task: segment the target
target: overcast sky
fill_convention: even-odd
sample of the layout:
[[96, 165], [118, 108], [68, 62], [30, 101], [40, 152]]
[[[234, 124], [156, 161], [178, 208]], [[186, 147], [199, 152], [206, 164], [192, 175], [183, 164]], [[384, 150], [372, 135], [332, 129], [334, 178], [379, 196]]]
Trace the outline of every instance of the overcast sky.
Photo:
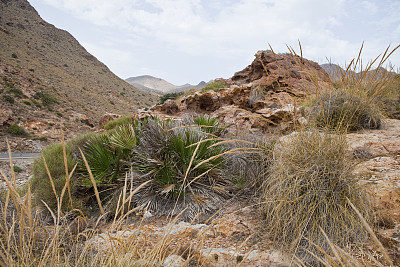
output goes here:
[[[302, 41], [303, 57], [322, 63], [328, 58], [334, 63], [344, 64], [356, 56], [361, 45], [364, 40], [363, 58], [365, 62], [379, 55], [391, 43], [393, 48], [400, 43], [400, 0], [378, 0], [372, 1], [338, 0], [155, 0], [28, 0], [44, 19], [59, 28], [69, 31], [86, 49], [109, 67], [115, 74], [124, 79], [146, 74], [162, 78], [177, 85], [187, 83], [196, 84], [202, 80], [207, 81], [219, 77], [228, 78], [251, 63], [257, 50], [267, 50], [269, 42], [275, 52], [287, 52], [286, 44], [299, 51], [298, 40]], [[399, 68], [400, 62], [400, 49], [391, 58], [391, 63]]]

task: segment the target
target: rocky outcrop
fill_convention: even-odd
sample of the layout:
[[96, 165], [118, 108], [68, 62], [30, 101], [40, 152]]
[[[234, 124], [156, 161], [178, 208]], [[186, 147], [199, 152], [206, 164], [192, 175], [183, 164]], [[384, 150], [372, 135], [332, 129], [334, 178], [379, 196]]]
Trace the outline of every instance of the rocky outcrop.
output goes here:
[[325, 86], [330, 83], [329, 75], [316, 63], [306, 59], [290, 54], [276, 54], [273, 52], [268, 50], [266, 51], [258, 51], [255, 55], [255, 60], [247, 67], [243, 70], [235, 73], [231, 80], [233, 84], [241, 85], [250, 83], [254, 86], [260, 86], [265, 87], [266, 91], [272, 91], [277, 93], [282, 92], [286, 92], [292, 96], [303, 97], [315, 92], [317, 82], [321, 86]]
[[292, 54], [275, 54], [271, 51], [260, 51], [256, 53], [254, 61], [245, 69], [234, 74], [232, 78], [224, 81], [229, 87], [215, 91], [197, 92], [191, 95], [183, 97], [179, 102], [168, 101], [162, 105], [155, 106], [150, 110], [160, 115], [166, 115], [178, 117], [185, 113], [206, 113], [218, 118], [223, 123], [228, 126], [227, 131], [233, 134], [237, 134], [242, 131], [258, 132], [273, 131], [285, 132], [297, 123], [304, 123], [305, 119], [301, 115], [299, 110], [294, 106], [299, 100], [312, 94], [318, 89], [329, 88], [331, 84], [328, 74], [316, 63]]
[[107, 114], [102, 115], [99, 121], [98, 129], [99, 127], [99, 129], [103, 129], [106, 124], [110, 121], [120, 118], [121, 116], [117, 114], [109, 113], [105, 113]]

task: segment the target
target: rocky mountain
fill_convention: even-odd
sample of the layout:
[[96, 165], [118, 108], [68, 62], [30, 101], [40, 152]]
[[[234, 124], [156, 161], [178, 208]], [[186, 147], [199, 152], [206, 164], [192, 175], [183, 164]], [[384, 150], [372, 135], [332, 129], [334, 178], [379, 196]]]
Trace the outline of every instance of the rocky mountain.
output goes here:
[[[341, 77], [341, 74], [345, 72], [346, 70], [336, 64], [328, 63], [329, 64], [325, 64], [319, 65], [328, 73], [332, 80], [335, 80]], [[390, 71], [382, 67], [379, 67], [379, 69], [372, 69], [368, 71], [368, 75], [371, 75], [371, 78], [375, 79], [379, 79], [387, 75], [396, 75], [396, 72]], [[360, 77], [361, 73], [362, 72], [354, 72], [352, 69], [348, 70], [348, 75], [354, 75], [355, 78]]]
[[202, 81], [198, 85], [184, 84], [186, 85], [177, 86], [162, 79], [148, 75], [141, 75], [143, 76], [131, 77], [125, 80], [132, 85], [141, 90], [148, 92], [153, 92], [161, 94], [176, 92], [182, 92], [189, 89], [200, 89], [206, 85], [206, 82]]
[[132, 114], [140, 107], [149, 107], [158, 101], [158, 97], [154, 94], [143, 92], [114, 75], [106, 66], [85, 50], [73, 36], [66, 31], [59, 29], [43, 20], [27, 0], [1, 0], [0, 5], [0, 132], [5, 134], [9, 126], [16, 125], [25, 129], [29, 134], [39, 136], [59, 136], [59, 130], [63, 130], [67, 135], [85, 131], [97, 122], [101, 115], [107, 112], [113, 112], [121, 114]]
[[340, 73], [343, 71], [344, 72], [345, 70], [338, 65], [330, 63], [326, 63], [328, 64], [321, 64], [320, 66], [328, 73], [331, 78], [336, 79], [340, 77]]

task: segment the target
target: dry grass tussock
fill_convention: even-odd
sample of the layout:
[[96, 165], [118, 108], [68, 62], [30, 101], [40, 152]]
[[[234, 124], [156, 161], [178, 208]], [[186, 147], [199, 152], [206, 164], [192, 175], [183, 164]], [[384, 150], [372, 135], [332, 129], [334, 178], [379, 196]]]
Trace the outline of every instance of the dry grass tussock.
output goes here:
[[364, 67], [361, 58], [363, 46], [361, 47], [357, 58], [353, 59], [344, 69], [331, 67], [333, 69], [331, 77], [334, 87], [327, 90], [322, 90], [316, 81], [316, 95], [312, 101], [312, 112], [311, 117], [317, 127], [326, 128], [343, 131], [356, 131], [362, 129], [376, 129], [381, 127], [385, 111], [392, 110], [388, 108], [386, 103], [392, 103], [397, 100], [399, 94], [398, 89], [393, 86], [396, 77], [391, 66], [388, 72], [384, 67], [389, 58], [400, 46], [400, 45], [392, 49], [388, 46], [385, 52], [368, 63]]
[[353, 165], [346, 152], [347, 146], [344, 135], [330, 135], [314, 131], [303, 131], [288, 136], [280, 141], [274, 150], [274, 159], [268, 175], [265, 179], [262, 208], [262, 212], [266, 225], [265, 229], [273, 240], [279, 243], [280, 247], [299, 258], [307, 262], [315, 259], [310, 252], [317, 255], [322, 254], [312, 245], [315, 244], [324, 250], [329, 250], [329, 244], [323, 233], [335, 244], [342, 247], [350, 243], [362, 242], [367, 239], [367, 232], [360, 223], [357, 215], [348, 203], [349, 199], [359, 210], [363, 211], [363, 217], [369, 221], [370, 215], [370, 206], [366, 195], [357, 184], [357, 179], [352, 175]]

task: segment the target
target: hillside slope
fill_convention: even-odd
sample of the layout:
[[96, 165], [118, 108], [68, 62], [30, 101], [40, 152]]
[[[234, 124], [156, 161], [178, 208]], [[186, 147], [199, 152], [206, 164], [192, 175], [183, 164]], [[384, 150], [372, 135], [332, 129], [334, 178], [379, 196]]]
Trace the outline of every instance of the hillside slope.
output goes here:
[[[10, 125], [17, 124], [29, 130], [31, 134], [44, 135], [57, 128], [73, 132], [82, 132], [81, 126], [96, 123], [101, 115], [107, 112], [126, 114], [135, 112], [138, 107], [149, 107], [159, 99], [155, 95], [140, 91], [115, 75], [102, 63], [84, 49], [72, 35], [44, 21], [30, 4], [25, 0], [1, 0], [0, 5], [0, 108], [0, 131], [4, 131]], [[36, 127], [30, 127], [33, 122]]]

